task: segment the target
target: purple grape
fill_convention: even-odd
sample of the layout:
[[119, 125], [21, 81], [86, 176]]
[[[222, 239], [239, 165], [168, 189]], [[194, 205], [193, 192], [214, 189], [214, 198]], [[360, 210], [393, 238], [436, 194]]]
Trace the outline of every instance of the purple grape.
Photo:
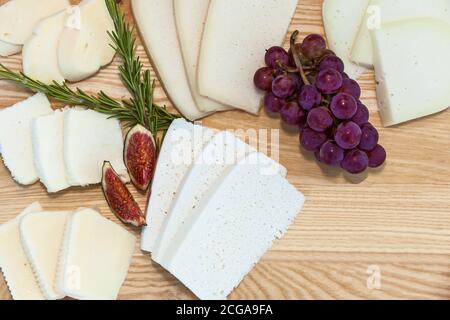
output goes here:
[[317, 162], [318, 161], [320, 163], [322, 163], [322, 159], [320, 157], [320, 149], [318, 149], [314, 151], [314, 155]]
[[319, 157], [323, 163], [324, 163], [331, 166], [335, 166], [340, 164], [344, 158], [344, 150], [337, 145], [334, 141], [327, 141], [321, 146], [320, 150]]
[[369, 118], [369, 111], [367, 107], [360, 102], [358, 100], [357, 105], [358, 105], [356, 114], [355, 114], [351, 120], [360, 126], [368, 122]]
[[343, 79], [341, 73], [340, 73], [334, 69], [324, 69], [326, 70], [321, 70], [318, 75], [315, 82], [315, 86], [323, 93], [327, 94], [331, 94], [336, 92], [341, 88], [343, 81]]
[[356, 81], [352, 79], [344, 78], [343, 81], [341, 89], [340, 88], [339, 92], [346, 93], [354, 97], [355, 99], [359, 99], [361, 95], [361, 89], [359, 85]]
[[275, 96], [272, 92], [267, 92], [264, 98], [264, 103], [266, 111], [270, 113], [276, 113], [280, 111], [282, 107], [286, 104], [285, 100], [279, 98]]
[[317, 34], [309, 34], [303, 41], [301, 45], [301, 51], [305, 57], [312, 59], [315, 59], [319, 57], [323, 54], [326, 49], [326, 43], [325, 39], [321, 36]]
[[272, 87], [272, 83], [274, 79], [274, 70], [268, 67], [264, 67], [257, 70], [254, 76], [254, 83], [256, 87], [264, 91], [271, 91]]
[[358, 148], [364, 151], [370, 151], [374, 149], [377, 145], [379, 139], [379, 135], [377, 130], [369, 123], [362, 125], [361, 130], [362, 131], [361, 140]]
[[267, 66], [274, 69], [278, 68], [277, 61], [278, 61], [286, 65], [290, 64], [289, 63], [289, 56], [285, 49], [281, 47], [277, 46], [274, 46], [267, 50], [265, 56], [265, 62]]
[[344, 71], [344, 64], [342, 60], [338, 57], [335, 55], [331, 55], [331, 54], [326, 56], [322, 59], [320, 63], [319, 68], [321, 70], [330, 69], [328, 68], [334, 69], [341, 73]]
[[369, 167], [374, 168], [376, 168], [380, 166], [385, 162], [386, 158], [386, 152], [384, 148], [380, 145], [377, 145], [374, 149], [368, 152], [367, 153], [369, 161]]
[[352, 174], [358, 174], [364, 171], [368, 168], [369, 162], [369, 161], [368, 157], [366, 153], [358, 149], [353, 149], [346, 154], [342, 162], [341, 163], [341, 167], [348, 172]]
[[318, 107], [320, 108], [315, 108], [311, 110], [308, 114], [307, 118], [307, 122], [310, 128], [318, 132], [324, 132], [328, 129], [333, 125], [333, 119], [329, 111], [326, 107]]
[[347, 121], [349, 122], [344, 122], [339, 125], [336, 130], [335, 135], [335, 140], [338, 145], [342, 148], [347, 150], [352, 149], [358, 146], [361, 140], [362, 133], [360, 128], [355, 122]]
[[296, 85], [295, 80], [291, 77], [286, 75], [282, 75], [275, 78], [272, 83], [272, 91], [274, 95], [280, 98], [287, 98], [293, 95], [296, 89]]
[[295, 91], [297, 91], [301, 89], [303, 85], [303, 81], [298, 73], [289, 73], [288, 76], [292, 78], [294, 80], [296, 88]]
[[302, 147], [306, 150], [310, 151], [314, 151], [321, 147], [322, 144], [326, 142], [327, 138], [326, 134], [322, 132], [317, 132], [307, 127], [304, 127], [301, 132], [300, 135], [300, 142]]
[[299, 125], [306, 116], [306, 114], [304, 110], [300, 108], [297, 102], [293, 101], [290, 102], [285, 104], [280, 111], [280, 114], [282, 119], [286, 124], [293, 125]]
[[330, 104], [330, 108], [332, 112], [335, 117], [341, 120], [345, 120], [350, 119], [356, 114], [357, 110], [357, 102], [354, 97], [346, 93], [339, 93], [333, 97]]
[[349, 77], [347, 73], [343, 72], [342, 75], [343, 79], [349, 79]]
[[318, 74], [319, 73], [313, 72], [312, 72], [307, 75], [307, 78], [311, 85], [315, 85]]
[[314, 107], [319, 105], [321, 101], [321, 95], [315, 87], [311, 85], [304, 85], [301, 89], [298, 97], [298, 101], [301, 107], [306, 110], [308, 111], [312, 109]]

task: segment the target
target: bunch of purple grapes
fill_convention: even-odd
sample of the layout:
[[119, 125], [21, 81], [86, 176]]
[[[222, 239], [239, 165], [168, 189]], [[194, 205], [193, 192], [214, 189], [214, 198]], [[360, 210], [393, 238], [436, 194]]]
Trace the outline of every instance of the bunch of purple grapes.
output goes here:
[[267, 50], [265, 56], [266, 67], [259, 69], [254, 76], [254, 84], [260, 89], [266, 92], [263, 102], [268, 113], [280, 113], [281, 118], [286, 124], [300, 126], [300, 143], [303, 148], [314, 153], [317, 160], [330, 166], [340, 166], [349, 173], [356, 174], [363, 172], [369, 167], [374, 168], [381, 166], [385, 162], [386, 156], [385, 148], [378, 144], [379, 136], [378, 132], [369, 121], [369, 112], [366, 106], [360, 101], [361, 89], [357, 82], [349, 77], [344, 71], [344, 62], [331, 51], [327, 49], [325, 39], [319, 35], [313, 34], [306, 37], [302, 43], [294, 43], [299, 32], [295, 31], [291, 38], [291, 47], [289, 52], [280, 47], [273, 47]]

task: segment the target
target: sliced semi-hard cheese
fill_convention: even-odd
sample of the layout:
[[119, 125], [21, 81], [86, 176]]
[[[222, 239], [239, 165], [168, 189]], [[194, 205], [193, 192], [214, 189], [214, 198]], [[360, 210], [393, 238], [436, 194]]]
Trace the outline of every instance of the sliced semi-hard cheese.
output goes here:
[[215, 135], [213, 130], [189, 123], [182, 119], [174, 120], [167, 133], [160, 152], [151, 190], [151, 194], [147, 210], [147, 226], [143, 228], [141, 236], [141, 249], [145, 251], [152, 252], [164, 221], [188, 171], [206, 143]]
[[35, 118], [32, 124], [33, 152], [35, 166], [40, 180], [50, 193], [57, 192], [70, 187], [66, 174], [64, 158], [64, 114], [68, 109], [63, 110], [57, 110], [52, 114]]
[[119, 121], [108, 118], [108, 116], [91, 110], [73, 109], [73, 108], [65, 112], [64, 123], [64, 158], [67, 178], [70, 184], [74, 186], [83, 186], [100, 183], [102, 176], [102, 166], [105, 161], [109, 161], [112, 165], [123, 181], [128, 182], [129, 178], [123, 159], [123, 136]]
[[155, 249], [152, 253], [152, 259], [158, 263], [163, 264], [166, 249], [174, 242], [179, 228], [190, 218], [192, 213], [213, 186], [220, 183], [221, 178], [227, 170], [242, 159], [250, 150], [250, 146], [238, 139], [231, 133], [225, 131], [219, 133], [207, 144], [202, 152], [195, 161], [193, 166], [185, 179], [184, 183], [175, 200], [169, 214], [165, 220], [156, 242]]
[[67, 16], [67, 10], [63, 10], [63, 11], [49, 17], [40, 21], [36, 26], [31, 37], [28, 39], [23, 48], [22, 60], [23, 68], [23, 72], [28, 76], [34, 79], [39, 80], [44, 83], [50, 84], [54, 81], [60, 83], [64, 82], [64, 78], [59, 68], [57, 52], [59, 40], [60, 36], [65, 24]]
[[203, 31], [207, 16], [210, 0], [195, 0], [191, 1], [181, 0], [174, 0], [174, 9], [178, 35], [183, 55], [185, 67], [193, 97], [199, 109], [206, 112], [213, 112], [227, 109], [227, 107], [215, 101], [202, 96], [199, 93], [197, 77], [197, 69]]
[[260, 110], [262, 94], [255, 86], [253, 82], [253, 76], [256, 70], [264, 65], [264, 51], [273, 46], [282, 44], [297, 5], [297, 0], [211, 0], [202, 42], [198, 74], [198, 82], [200, 94], [228, 105], [256, 114]]
[[8, 2], [0, 7], [0, 40], [12, 44], [23, 45], [31, 35], [34, 27], [37, 22], [47, 17], [67, 8], [70, 4], [69, 0], [14, 0]]
[[43, 294], [47, 300], [53, 300], [65, 298], [64, 292], [58, 290], [55, 286], [57, 268], [64, 235], [65, 225], [70, 213], [65, 211], [59, 212], [52, 212], [42, 211], [44, 212], [30, 213], [22, 217], [20, 223], [20, 232], [23, 248], [31, 265]]
[[182, 239], [169, 262], [166, 268], [201, 299], [225, 299], [272, 245], [274, 240], [283, 235], [303, 206], [304, 198], [302, 194], [277, 172], [269, 174], [266, 169], [267, 157], [260, 153], [253, 153], [240, 164], [236, 165], [216, 191], [201, 204], [197, 219], [192, 220], [180, 230]]
[[404, 20], [430, 17], [442, 19], [450, 23], [450, 0], [371, 0], [370, 2], [358, 33], [355, 39], [351, 53], [351, 59], [355, 62], [370, 68], [374, 65], [374, 53], [370, 31], [379, 29], [382, 24]]
[[37, 94], [29, 98], [10, 107], [0, 111], [0, 150], [5, 164], [10, 171], [14, 179], [19, 183], [24, 185], [28, 185], [37, 181], [38, 177], [33, 158], [33, 153], [31, 127], [32, 120], [37, 117], [53, 113], [50, 103], [45, 95], [41, 94]]
[[20, 45], [16, 45], [5, 42], [0, 40], [0, 56], [6, 57], [9, 56], [13, 55], [20, 52], [22, 50], [22, 46]]
[[71, 14], [67, 19], [66, 25], [61, 34], [58, 47], [58, 57], [59, 67], [64, 78], [71, 81], [79, 81], [87, 78], [93, 75], [102, 67], [110, 63], [115, 55], [115, 51], [111, 45], [111, 40], [107, 32], [114, 30], [114, 25], [110, 15], [106, 6], [105, 0], [83, 0], [77, 8], [71, 10]]
[[35, 202], [28, 207], [18, 216], [14, 219], [0, 226], [0, 267], [13, 299], [18, 300], [43, 300], [45, 299], [36, 280], [31, 266], [24, 251], [22, 246], [19, 227], [20, 219], [25, 215], [29, 213], [42, 211], [42, 209], [39, 203]]
[[178, 39], [172, 0], [132, 0], [132, 6], [134, 15], [144, 42], [168, 95], [174, 104], [183, 115], [190, 120], [195, 120], [204, 117], [208, 113], [200, 111], [195, 102], [189, 86], [189, 84], [185, 70], [179, 41]]
[[70, 297], [82, 300], [115, 300], [126, 277], [135, 247], [135, 237], [129, 232], [115, 223], [105, 218], [93, 209], [83, 209], [72, 214], [67, 223], [62, 252], [57, 278], [57, 287]]
[[354, 39], [358, 32], [369, 2], [371, 0], [358, 0], [354, 1], [344, 0], [325, 0], [323, 4], [323, 20], [328, 42], [329, 48], [337, 54], [343, 61], [345, 65], [345, 71], [351, 78], [356, 79], [367, 70], [365, 68], [356, 64], [350, 60], [350, 52], [352, 48]]
[[383, 123], [386, 127], [428, 115], [447, 109], [450, 105], [450, 61], [448, 57], [450, 50], [450, 38], [450, 24], [438, 19], [427, 18], [384, 24], [379, 29], [372, 32], [374, 48], [374, 63], [377, 82], [377, 92], [379, 107]]

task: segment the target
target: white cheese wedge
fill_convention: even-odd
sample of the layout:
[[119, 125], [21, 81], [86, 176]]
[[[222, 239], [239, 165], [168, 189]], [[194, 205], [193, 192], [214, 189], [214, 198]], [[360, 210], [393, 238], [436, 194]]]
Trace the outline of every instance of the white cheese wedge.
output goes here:
[[0, 111], [0, 150], [5, 164], [11, 172], [13, 178], [19, 183], [23, 185], [27, 185], [35, 183], [38, 179], [38, 175], [34, 164], [31, 127], [32, 120], [37, 117], [53, 113], [50, 103], [45, 95], [41, 94], [37, 94], [29, 98], [10, 107]]
[[50, 84], [54, 81], [60, 83], [64, 82], [64, 78], [59, 68], [57, 52], [58, 48], [59, 38], [64, 28], [68, 13], [67, 10], [63, 10], [63, 11], [42, 20], [37, 24], [31, 36], [26, 42], [23, 48], [22, 60], [23, 72], [28, 76], [34, 79], [39, 80], [44, 83]]
[[50, 193], [58, 192], [70, 187], [66, 174], [64, 158], [64, 115], [68, 109], [63, 110], [56, 110], [53, 114], [35, 118], [32, 124], [33, 150], [33, 155], [36, 169], [40, 180]]
[[379, 29], [382, 24], [404, 20], [429, 17], [430, 18], [440, 18], [450, 23], [450, 1], [445, 0], [371, 0], [358, 33], [355, 39], [351, 53], [351, 59], [355, 62], [365, 66], [369, 68], [373, 68], [374, 58], [374, 53], [371, 36], [370, 34], [371, 30]]
[[194, 99], [198, 107], [201, 111], [210, 112], [225, 110], [229, 108], [215, 101], [202, 96], [199, 93], [197, 77], [197, 69], [204, 26], [206, 21], [210, 0], [194, 0], [190, 1], [182, 0], [174, 0], [174, 8], [176, 24], [180, 43], [184, 60], [184, 63], [191, 91]]
[[14, 300], [44, 300], [44, 297], [35, 278], [32, 268], [22, 247], [21, 238], [19, 228], [20, 219], [26, 214], [41, 211], [42, 209], [39, 203], [35, 202], [29, 206], [18, 216], [12, 220], [4, 224], [0, 225], [0, 267], [7, 285]]
[[148, 203], [146, 220], [148, 225], [143, 228], [141, 236], [141, 249], [148, 252], [152, 252], [164, 221], [180, 189], [185, 176], [200, 153], [204, 145], [210, 141], [214, 135], [214, 131], [198, 125], [194, 125], [182, 119], [176, 119], [171, 125], [166, 135], [159, 155], [152, 186], [151, 187], [151, 195]]
[[123, 160], [123, 136], [119, 121], [110, 118], [106, 115], [90, 110], [76, 109], [73, 108], [65, 112], [64, 123], [64, 159], [67, 178], [71, 186], [83, 186], [100, 183], [102, 178], [102, 168], [104, 161], [109, 161], [124, 182], [129, 182], [129, 176]]
[[87, 78], [97, 73], [100, 68], [110, 63], [114, 59], [115, 51], [111, 46], [111, 40], [107, 32], [114, 30], [114, 25], [104, 0], [83, 0], [76, 9], [72, 9], [72, 13], [68, 18], [64, 29], [61, 34], [57, 53], [58, 57], [59, 67], [64, 78], [70, 81], [79, 81]]
[[201, 206], [198, 218], [189, 222], [182, 232], [183, 241], [181, 241], [166, 269], [176, 277], [200, 299], [225, 299], [272, 245], [273, 241], [283, 235], [301, 209], [304, 203], [304, 196], [284, 178], [278, 173], [267, 174], [266, 167], [267, 157], [260, 153], [253, 153], [245, 159], [242, 164], [235, 166], [215, 192]]
[[350, 54], [353, 44], [355, 38], [361, 25], [365, 13], [370, 0], [359, 0], [355, 1], [343, 0], [325, 0], [323, 4], [323, 20], [329, 48], [333, 51], [343, 60], [345, 67], [345, 71], [352, 79], [356, 79], [366, 71], [367, 69], [354, 63], [350, 59]]
[[12, 44], [19, 45], [23, 45], [31, 35], [34, 27], [37, 22], [47, 17], [67, 8], [70, 4], [69, 0], [14, 0], [8, 2], [0, 7], [0, 40]]
[[20, 233], [23, 247], [43, 294], [47, 300], [53, 300], [65, 298], [64, 292], [58, 290], [55, 286], [57, 268], [62, 245], [66, 222], [70, 213], [65, 211], [59, 212], [55, 212], [41, 211], [43, 212], [31, 213], [23, 216], [20, 221]]
[[7, 57], [15, 54], [21, 52], [22, 48], [22, 46], [20, 45], [16, 45], [12, 44], [2, 41], [0, 41], [0, 56], [5, 57]]
[[57, 287], [70, 297], [81, 300], [115, 300], [126, 277], [134, 251], [136, 238], [129, 232], [115, 223], [105, 218], [93, 209], [82, 209], [72, 214], [67, 223], [62, 252], [57, 278]]
[[189, 86], [177, 33], [172, 0], [132, 0], [132, 6], [134, 15], [145, 45], [167, 93], [169, 97], [180, 112], [189, 120], [196, 120], [207, 115], [207, 113], [200, 111], [195, 102]]
[[447, 109], [450, 105], [450, 61], [448, 57], [450, 49], [450, 24], [438, 19], [432, 19], [426, 18], [385, 24], [378, 30], [373, 30], [374, 61], [377, 84], [377, 93], [380, 112], [384, 126], [389, 126], [425, 116]]
[[254, 86], [253, 77], [256, 70], [264, 65], [264, 52], [271, 47], [282, 44], [297, 5], [297, 0], [211, 0], [202, 42], [198, 74], [198, 86], [201, 94], [224, 104], [244, 110], [254, 114], [258, 113], [261, 106], [262, 93]]
[[220, 184], [220, 178], [224, 175], [227, 170], [241, 160], [246, 154], [250, 152], [251, 147], [228, 132], [224, 131], [219, 133], [207, 144], [202, 152], [198, 157], [186, 177], [182, 187], [175, 200], [169, 214], [166, 218], [159, 234], [152, 256], [153, 260], [163, 265], [164, 257], [166, 251], [170, 244], [174, 243], [179, 228], [191, 218], [191, 214], [199, 204], [200, 202], [216, 184]]

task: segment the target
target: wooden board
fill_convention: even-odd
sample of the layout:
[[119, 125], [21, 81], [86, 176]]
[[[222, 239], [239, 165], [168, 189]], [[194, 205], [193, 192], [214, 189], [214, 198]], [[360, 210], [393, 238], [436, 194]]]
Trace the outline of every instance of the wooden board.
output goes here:
[[[280, 162], [289, 169], [289, 180], [307, 196], [306, 206], [285, 237], [277, 242], [229, 298], [236, 299], [390, 299], [422, 298], [450, 299], [450, 111], [390, 128], [382, 128], [378, 114], [373, 73], [367, 73], [359, 79], [363, 89], [362, 100], [370, 109], [372, 122], [380, 129], [381, 141], [389, 153], [387, 164], [382, 170], [372, 171], [366, 179], [359, 183], [352, 182], [339, 171], [322, 168], [308, 155], [299, 150], [298, 132], [280, 130]], [[56, 195], [48, 195], [40, 184], [22, 187], [13, 182], [7, 170], [0, 163], [0, 224], [14, 217], [29, 203], [39, 200], [46, 209], [72, 210], [81, 206], [98, 208], [107, 217], [117, 221], [109, 210], [99, 187], [73, 188]], [[152, 262], [149, 257], [136, 249], [129, 274], [120, 294], [120, 299], [190, 299], [195, 297], [174, 278]], [[257, 117], [236, 111], [214, 115], [204, 120], [202, 124], [221, 129], [230, 128], [280, 129], [280, 120], [268, 116], [263, 112]], [[310, 33], [323, 33], [321, 10], [322, 0], [301, 0], [289, 32], [299, 28], [302, 37]], [[103, 90], [118, 99], [128, 95], [117, 74], [118, 60], [79, 86], [90, 91]], [[0, 107], [5, 107], [27, 97], [30, 93], [6, 82], [0, 82]], [[21, 68], [21, 56], [17, 55], [0, 61], [17, 70]], [[171, 105], [159, 84], [156, 93], [157, 103]], [[11, 299], [4, 282], [0, 279], [0, 299]], [[139, 44], [139, 52], [146, 66], [151, 67], [143, 47]], [[129, 1], [122, 1], [129, 21], [132, 21]], [[134, 192], [143, 208], [146, 203], [145, 197]], [[380, 275], [380, 283], [374, 281]]]

